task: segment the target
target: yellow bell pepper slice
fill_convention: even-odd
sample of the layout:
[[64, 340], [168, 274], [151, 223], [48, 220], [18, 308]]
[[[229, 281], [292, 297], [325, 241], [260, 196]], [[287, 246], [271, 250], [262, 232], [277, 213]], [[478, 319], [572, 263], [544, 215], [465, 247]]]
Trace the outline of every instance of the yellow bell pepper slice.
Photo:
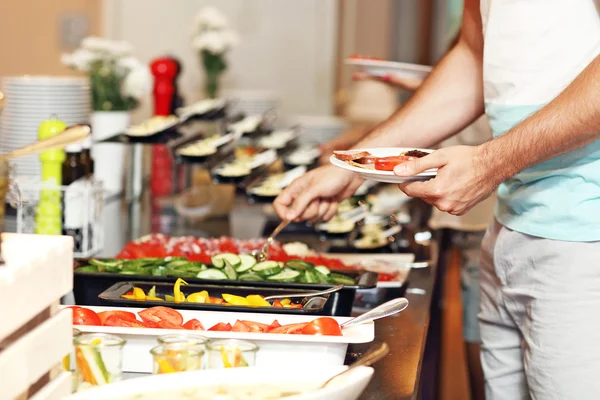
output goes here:
[[170, 295], [165, 295], [165, 300], [169, 302], [175, 302], [175, 297]]
[[264, 298], [259, 295], [247, 295], [246, 298], [250, 307], [270, 307], [271, 305], [268, 301], [264, 300]]
[[193, 293], [187, 296], [187, 300], [188, 302], [199, 303], [207, 303], [209, 296], [208, 292], [206, 290], [199, 292], [197, 292]]
[[284, 306], [289, 306], [291, 304], [291, 300], [286, 298], [281, 300], [281, 304]]
[[160, 374], [174, 373], [178, 371], [165, 359], [162, 358], [157, 360], [158, 367], [159, 371], [159, 375]]
[[229, 360], [228, 353], [229, 353], [222, 345], [220, 348], [220, 351], [224, 368], [232, 368], [232, 366]]
[[135, 287], [134, 286], [133, 292], [133, 296], [135, 300], [143, 301], [146, 300], [146, 295], [143, 289]]
[[249, 303], [247, 299], [243, 297], [229, 294], [223, 294], [222, 296], [225, 301], [229, 304], [239, 306], [249, 306]]
[[135, 296], [132, 294], [127, 294], [120, 296], [125, 299], [131, 300], [135, 300]]
[[188, 285], [188, 283], [182, 279], [178, 278], [174, 286], [174, 299], [175, 303], [179, 303], [187, 301], [185, 296], [181, 291], [181, 286], [184, 285]]
[[164, 301], [163, 299], [155, 296], [148, 296], [150, 295], [146, 296], [146, 300], [160, 301]]

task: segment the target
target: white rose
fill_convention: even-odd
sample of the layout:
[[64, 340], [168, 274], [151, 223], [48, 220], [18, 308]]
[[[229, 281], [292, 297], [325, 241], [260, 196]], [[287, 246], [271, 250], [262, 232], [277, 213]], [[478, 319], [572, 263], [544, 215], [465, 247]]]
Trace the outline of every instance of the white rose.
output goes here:
[[194, 47], [199, 50], [205, 50], [211, 53], [216, 54], [221, 54], [227, 50], [227, 44], [224, 36], [219, 32], [214, 31], [204, 33], [196, 37], [193, 42]]
[[204, 8], [200, 10], [196, 16], [196, 24], [201, 28], [218, 29], [222, 29], [228, 27], [228, 23], [227, 19], [224, 14], [215, 7], [210, 6]]
[[91, 63], [98, 60], [99, 58], [97, 54], [93, 52], [83, 48], [77, 50], [70, 54], [63, 54], [61, 57], [61, 62], [65, 65], [76, 69], [82, 71], [89, 71]]
[[99, 52], [106, 52], [110, 51], [111, 45], [111, 41], [103, 38], [92, 36], [83, 39], [81, 46], [82, 48], [90, 51]]
[[122, 92], [125, 96], [139, 100], [151, 92], [153, 82], [151, 72], [148, 66], [142, 65], [141, 66], [130, 71], [127, 75], [123, 83]]
[[117, 62], [118, 67], [129, 71], [137, 69], [142, 67], [143, 65], [138, 59], [132, 56], [128, 56], [126, 57], [120, 58]]

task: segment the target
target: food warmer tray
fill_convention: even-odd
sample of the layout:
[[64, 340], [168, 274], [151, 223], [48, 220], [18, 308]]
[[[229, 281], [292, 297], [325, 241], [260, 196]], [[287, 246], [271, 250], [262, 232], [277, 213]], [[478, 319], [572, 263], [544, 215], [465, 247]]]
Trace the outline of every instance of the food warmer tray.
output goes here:
[[[173, 283], [178, 279], [174, 277], [165, 277], [130, 275], [114, 273], [98, 273], [78, 272], [75, 268], [74, 275], [74, 292], [75, 300], [78, 305], [101, 305], [98, 296], [107, 289], [116, 283], [130, 280]], [[337, 316], [350, 316], [357, 289], [369, 289], [377, 287], [378, 273], [366, 271], [332, 270], [335, 272], [355, 278], [355, 285], [346, 285], [339, 291], [331, 295], [332, 307], [330, 315]], [[335, 285], [329, 284], [290, 283], [261, 281], [252, 283], [253, 286], [259, 288], [319, 290], [330, 288]], [[249, 282], [225, 280], [202, 280], [194, 278], [185, 278], [189, 284], [212, 285], [221, 286], [225, 285], [234, 287], [247, 286]], [[87, 265], [87, 259], [75, 260], [76, 265]]]
[[[121, 296], [131, 291], [136, 287], [141, 288], [146, 294], [154, 285], [156, 292], [156, 296], [162, 298], [166, 295], [173, 295], [173, 283], [136, 281], [118, 282], [99, 295], [100, 302], [107, 306], [124, 307], [137, 307], [141, 305], [149, 307], [160, 305], [179, 309], [229, 312], [246, 312], [309, 315], [322, 315], [331, 316], [333, 308], [333, 298], [328, 294], [320, 296], [326, 301], [314, 301], [316, 307], [298, 309], [294, 308], [252, 307], [188, 302], [178, 303], [167, 301], [140, 301], [124, 299]], [[221, 298], [223, 293], [245, 297], [249, 295], [258, 294], [266, 296], [306, 293], [310, 294], [313, 290], [285, 289], [279, 289], [259, 287], [255, 287], [249, 282], [244, 286], [208, 285], [204, 284], [182, 285], [181, 290], [185, 295], [206, 290], [211, 297]], [[301, 298], [293, 298], [292, 302], [301, 300]]]
[[[197, 333], [210, 339], [238, 339], [251, 341], [257, 344], [259, 348], [256, 359], [256, 367], [266, 367], [291, 368], [291, 371], [298, 371], [304, 368], [312, 368], [316, 365], [323, 366], [343, 365], [349, 344], [373, 342], [375, 330], [373, 322], [363, 324], [353, 326], [343, 331], [343, 336], [333, 336], [311, 335], [204, 331]], [[181, 332], [181, 330], [78, 325], [77, 329], [83, 332], [116, 334], [127, 341], [123, 351], [123, 372], [152, 373], [152, 358], [149, 350], [156, 345], [158, 336]], [[312, 321], [316, 317], [307, 315], [293, 315], [244, 313], [180, 310], [185, 321], [195, 318], [208, 328], [220, 322], [234, 324], [237, 319], [271, 324], [275, 319], [282, 325]], [[96, 312], [120, 310], [134, 312], [144, 309], [108, 307], [88, 307]], [[341, 324], [351, 318], [335, 317]]]

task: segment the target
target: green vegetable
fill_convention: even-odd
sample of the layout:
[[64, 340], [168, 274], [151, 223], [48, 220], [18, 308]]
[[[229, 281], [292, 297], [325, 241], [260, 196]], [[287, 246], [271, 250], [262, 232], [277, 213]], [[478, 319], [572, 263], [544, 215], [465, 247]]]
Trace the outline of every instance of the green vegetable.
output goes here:
[[331, 272], [329, 276], [332, 282], [338, 284], [350, 285], [354, 285], [356, 281], [352, 278], [348, 276], [332, 272]]
[[86, 265], [88, 266], [84, 266], [76, 268], [77, 273], [78, 272], [87, 273], [97, 273], [99, 272], [97, 267], [93, 265]]
[[294, 282], [299, 278], [300, 274], [301, 273], [297, 271], [292, 269], [284, 269], [283, 271], [275, 275], [271, 276], [270, 275], [267, 279], [269, 280], [281, 282]]
[[175, 270], [167, 269], [166, 274], [167, 277], [188, 278], [192, 278], [194, 277], [198, 274], [192, 271], [187, 271]]
[[279, 266], [278, 262], [272, 261], [264, 261], [257, 264], [252, 268], [252, 272], [256, 273], [262, 276], [270, 276], [275, 275], [281, 272], [282, 268]]
[[211, 257], [211, 262], [214, 267], [219, 268], [223, 268], [225, 265], [225, 260], [230, 263], [232, 267], [236, 268], [241, 265], [241, 260], [239, 256], [235, 254], [231, 253], [222, 253]]
[[330, 274], [330, 270], [326, 267], [322, 265], [320, 265], [315, 267], [315, 270], [322, 274], [327, 276], [328, 275]]
[[305, 271], [303, 277], [306, 283], [318, 283], [318, 279], [316, 275], [318, 273], [316, 272], [315, 272], [311, 269]]
[[257, 261], [256, 260], [253, 256], [245, 254], [239, 256], [241, 262], [239, 266], [236, 268], [236, 272], [240, 273], [245, 272], [249, 270], [256, 265]]
[[316, 268], [315, 269], [315, 277], [317, 278], [317, 282], [321, 284], [327, 284], [331, 283], [329, 276], [322, 273]]
[[123, 262], [122, 260], [103, 260], [89, 259], [89, 263], [97, 268], [99, 272], [118, 272], [120, 269]]
[[299, 260], [290, 260], [285, 263], [286, 266], [300, 271], [304, 271], [311, 268], [314, 268], [314, 264], [307, 262]]
[[156, 286], [152, 286], [152, 288], [148, 291], [147, 296], [152, 297], [157, 297], [156, 294]]
[[92, 346], [82, 346], [76, 349], [76, 361], [79, 365], [81, 370], [85, 371], [83, 374], [83, 379], [88, 383], [96, 385], [101, 385], [110, 383], [111, 377], [102, 358], [102, 356], [99, 350]]
[[165, 266], [168, 268], [175, 269], [179, 267], [185, 266], [189, 264], [190, 264], [190, 262], [184, 259], [185, 260], [175, 260], [167, 262]]
[[227, 275], [222, 271], [218, 269], [212, 268], [202, 271], [197, 274], [196, 278], [200, 279], [211, 280], [224, 280], [228, 279]]
[[237, 280], [237, 276], [238, 277], [236, 272], [232, 265], [225, 259], [225, 265], [223, 270], [229, 280]]
[[166, 276], [167, 268], [163, 266], [159, 266], [157, 267], [153, 267], [152, 270], [152, 276]]
[[263, 281], [263, 278], [256, 274], [250, 273], [246, 273], [244, 274], [243, 274], [238, 277], [238, 280], [243, 281]]

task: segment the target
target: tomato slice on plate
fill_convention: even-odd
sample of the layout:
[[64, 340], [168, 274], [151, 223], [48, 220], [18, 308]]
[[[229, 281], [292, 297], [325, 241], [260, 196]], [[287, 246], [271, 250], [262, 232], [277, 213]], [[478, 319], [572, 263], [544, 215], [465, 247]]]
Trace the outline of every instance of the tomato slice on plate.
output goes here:
[[342, 336], [342, 332], [339, 323], [335, 319], [328, 317], [322, 317], [314, 320], [307, 324], [302, 330], [302, 334], [313, 335], [321, 335]]
[[162, 329], [186, 329], [181, 326], [183, 325], [177, 325], [171, 322], [165, 320], [161, 320], [156, 323], [156, 327]]
[[106, 326], [124, 327], [145, 328], [146, 326], [142, 322], [135, 320], [127, 319], [117, 314], [113, 314], [108, 316], [105, 320], [103, 325]]
[[305, 323], [298, 323], [294, 324], [290, 324], [281, 326], [270, 330], [269, 333], [284, 334], [296, 334], [301, 333], [307, 324]]
[[230, 323], [224, 323], [220, 322], [222, 323], [218, 323], [212, 327], [207, 330], [210, 331], [218, 331], [227, 332], [232, 331], [232, 327]]
[[121, 318], [125, 320], [136, 321], [137, 319], [135, 314], [131, 312], [116, 310], [114, 311], [104, 311], [97, 314], [100, 319], [102, 325], [104, 325], [107, 318], [113, 315], [119, 316]]
[[271, 328], [271, 326], [269, 325], [253, 321], [245, 320], [240, 321], [242, 322], [249, 327], [249, 331], [252, 332], [268, 332]]
[[232, 329], [233, 332], [250, 332], [250, 327], [246, 324], [243, 322], [239, 320], [237, 320], [233, 326]]
[[165, 322], [176, 326], [181, 327], [183, 323], [183, 318], [181, 314], [174, 309], [162, 306], [155, 306], [157, 307], [148, 308], [137, 313], [141, 317], [143, 321], [154, 322], [154, 323]]
[[191, 319], [183, 325], [184, 330], [185, 329], [192, 330], [199, 330], [204, 331], [205, 329], [201, 322], [196, 319]]
[[81, 325], [98, 326], [102, 325], [100, 317], [92, 310], [85, 308], [77, 306], [71, 306], [69, 307], [72, 311], [72, 316], [73, 320], [72, 321], [73, 325]]
[[275, 319], [269, 327], [269, 332], [272, 328], [273, 329], [281, 327], [281, 324], [276, 320]]
[[374, 164], [376, 170], [393, 171], [394, 167], [400, 164], [411, 160], [415, 157], [403, 156], [390, 156], [388, 157], [381, 157], [376, 159]]

